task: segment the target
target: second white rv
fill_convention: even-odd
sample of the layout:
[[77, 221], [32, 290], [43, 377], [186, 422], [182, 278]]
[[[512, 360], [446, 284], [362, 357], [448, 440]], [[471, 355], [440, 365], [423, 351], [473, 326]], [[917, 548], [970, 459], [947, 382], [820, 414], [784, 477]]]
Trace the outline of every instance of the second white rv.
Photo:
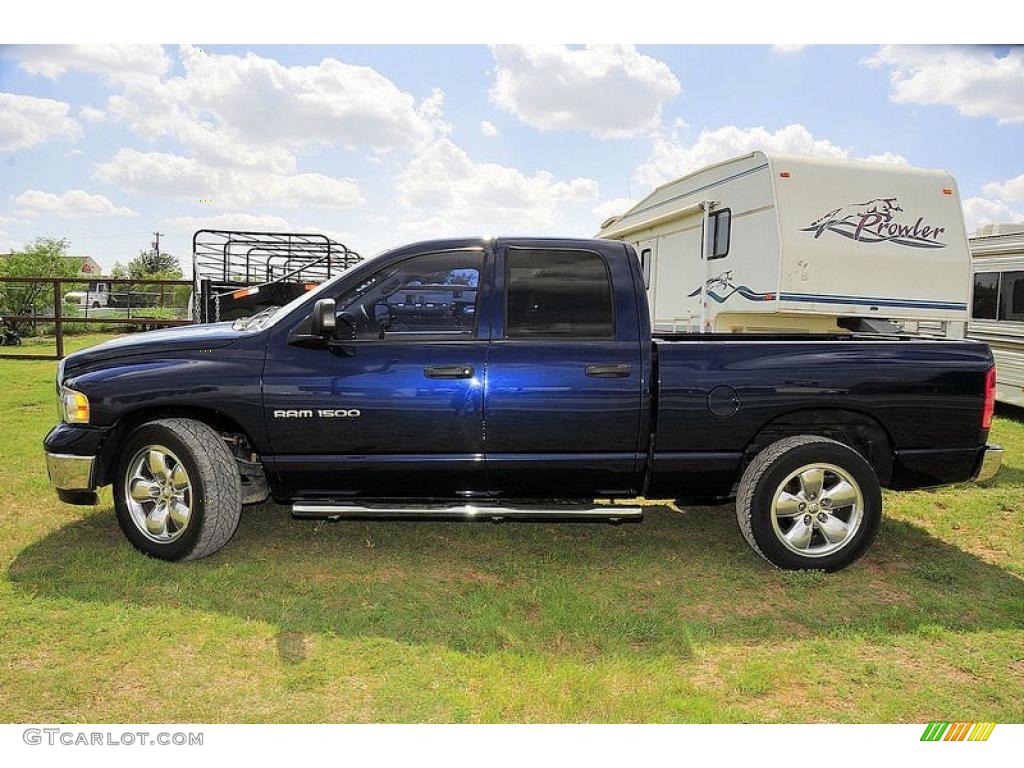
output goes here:
[[971, 265], [960, 199], [954, 179], [946, 172], [874, 163], [757, 152], [713, 165], [661, 186], [623, 215], [606, 221], [597, 236], [632, 243], [641, 260], [656, 330], [682, 332], [839, 332], [851, 330], [914, 330], [914, 323], [940, 324], [945, 336], [962, 336], [967, 318]]
[[1024, 224], [994, 224], [981, 229], [970, 241], [973, 258], [974, 272], [971, 317], [968, 327], [968, 336], [986, 342], [991, 347], [996, 363], [996, 397], [998, 401], [1024, 407]]

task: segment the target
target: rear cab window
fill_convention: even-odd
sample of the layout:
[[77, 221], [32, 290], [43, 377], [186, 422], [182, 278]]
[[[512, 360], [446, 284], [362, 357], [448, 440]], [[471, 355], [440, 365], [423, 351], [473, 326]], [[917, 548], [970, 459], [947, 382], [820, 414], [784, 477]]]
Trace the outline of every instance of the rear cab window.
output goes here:
[[510, 339], [612, 339], [615, 335], [615, 318], [611, 278], [605, 259], [594, 252], [580, 250], [512, 248], [506, 254], [507, 286], [505, 336]]

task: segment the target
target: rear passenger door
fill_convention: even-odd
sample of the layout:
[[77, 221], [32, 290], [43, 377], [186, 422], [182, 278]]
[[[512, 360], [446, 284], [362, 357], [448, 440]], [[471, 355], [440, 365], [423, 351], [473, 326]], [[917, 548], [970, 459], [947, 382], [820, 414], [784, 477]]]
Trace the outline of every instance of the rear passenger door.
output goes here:
[[484, 434], [488, 484], [492, 494], [509, 498], [593, 498], [597, 496], [634, 494], [638, 489], [637, 476], [641, 402], [644, 383], [636, 297], [637, 287], [627, 258], [610, 259], [598, 251], [537, 245], [498, 247], [496, 272], [497, 294], [504, 299], [504, 307], [493, 320], [494, 330], [488, 352]]

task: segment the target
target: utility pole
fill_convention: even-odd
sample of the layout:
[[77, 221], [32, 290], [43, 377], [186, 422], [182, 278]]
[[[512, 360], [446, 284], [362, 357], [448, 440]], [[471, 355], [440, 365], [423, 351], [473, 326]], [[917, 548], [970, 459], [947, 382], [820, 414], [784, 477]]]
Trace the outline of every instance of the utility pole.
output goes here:
[[156, 253], [157, 259], [159, 259], [160, 253], [160, 238], [163, 234], [158, 231], [154, 232], [155, 239], [152, 245]]

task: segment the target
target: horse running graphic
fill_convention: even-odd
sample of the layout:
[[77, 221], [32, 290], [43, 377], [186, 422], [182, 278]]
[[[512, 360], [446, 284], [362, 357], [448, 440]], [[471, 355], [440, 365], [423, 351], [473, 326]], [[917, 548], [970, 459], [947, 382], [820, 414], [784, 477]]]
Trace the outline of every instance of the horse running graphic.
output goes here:
[[[770, 292], [760, 293], [745, 285], [737, 285], [732, 279], [732, 270], [728, 270], [714, 277], [708, 279], [706, 283], [706, 292], [707, 296], [718, 303], [723, 303], [735, 294], [752, 301], [769, 301], [775, 298], [775, 294]], [[700, 287], [687, 294], [687, 298], [695, 297], [700, 294]]]

